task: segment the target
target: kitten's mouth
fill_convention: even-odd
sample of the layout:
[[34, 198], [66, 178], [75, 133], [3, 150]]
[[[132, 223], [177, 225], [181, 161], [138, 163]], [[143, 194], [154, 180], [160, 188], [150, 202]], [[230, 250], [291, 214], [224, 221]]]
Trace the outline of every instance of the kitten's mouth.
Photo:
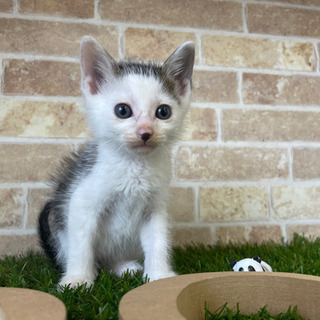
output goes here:
[[156, 148], [156, 144], [149, 141], [145, 142], [142, 142], [136, 143], [132, 145], [131, 144], [132, 149], [138, 152], [149, 152], [155, 149]]

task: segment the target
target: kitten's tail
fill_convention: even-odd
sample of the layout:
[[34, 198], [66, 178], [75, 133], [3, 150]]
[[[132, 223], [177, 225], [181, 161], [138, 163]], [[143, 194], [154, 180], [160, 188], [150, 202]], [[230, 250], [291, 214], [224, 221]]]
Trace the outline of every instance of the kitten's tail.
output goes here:
[[52, 234], [50, 229], [49, 220], [49, 215], [52, 208], [53, 204], [52, 202], [47, 202], [40, 214], [38, 221], [38, 234], [40, 238], [40, 244], [51, 261], [52, 261], [56, 268], [60, 269], [60, 267], [57, 263], [56, 258], [56, 251], [52, 243]]

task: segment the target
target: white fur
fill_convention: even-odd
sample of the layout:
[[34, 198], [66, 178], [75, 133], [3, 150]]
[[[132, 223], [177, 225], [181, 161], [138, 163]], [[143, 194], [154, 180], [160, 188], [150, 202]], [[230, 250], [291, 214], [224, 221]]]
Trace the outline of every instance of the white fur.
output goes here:
[[[175, 275], [169, 264], [169, 245], [166, 208], [171, 171], [171, 144], [168, 140], [176, 140], [186, 111], [171, 98], [163, 93], [159, 84], [155, 79], [132, 75], [127, 77], [104, 92], [93, 96], [84, 93], [93, 130], [99, 141], [98, 161], [90, 175], [74, 189], [68, 209], [68, 223], [67, 234], [60, 234], [60, 243], [64, 252], [62, 257], [67, 259], [67, 270], [60, 282], [61, 286], [69, 283], [73, 286], [84, 283], [91, 286], [96, 276], [92, 246], [93, 242], [96, 250], [105, 259], [104, 264], [118, 274], [129, 268], [139, 269], [133, 261], [140, 260], [145, 256], [144, 273], [152, 280]], [[136, 133], [139, 124], [149, 123], [156, 130], [153, 137], [154, 149], [148, 151], [131, 149], [133, 145], [141, 142]], [[123, 120], [116, 118], [113, 111], [113, 106], [120, 101], [132, 105], [134, 117]], [[173, 114], [171, 120], [161, 121], [154, 116], [157, 106], [164, 103], [172, 106]], [[112, 204], [121, 195], [121, 200], [116, 202], [110, 212], [103, 214], [103, 210]], [[98, 229], [98, 239], [93, 239]], [[130, 261], [126, 266], [122, 263]]]

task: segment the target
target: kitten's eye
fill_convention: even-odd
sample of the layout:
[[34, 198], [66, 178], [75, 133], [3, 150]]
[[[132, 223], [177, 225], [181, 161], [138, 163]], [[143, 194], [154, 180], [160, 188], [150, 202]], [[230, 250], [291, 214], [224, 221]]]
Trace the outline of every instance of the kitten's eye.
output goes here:
[[162, 120], [165, 120], [170, 118], [172, 113], [170, 106], [166, 105], [161, 105], [156, 111], [156, 117]]
[[132, 115], [132, 111], [130, 107], [126, 104], [121, 103], [121, 104], [116, 105], [114, 110], [117, 117], [122, 119], [126, 119], [131, 117]]

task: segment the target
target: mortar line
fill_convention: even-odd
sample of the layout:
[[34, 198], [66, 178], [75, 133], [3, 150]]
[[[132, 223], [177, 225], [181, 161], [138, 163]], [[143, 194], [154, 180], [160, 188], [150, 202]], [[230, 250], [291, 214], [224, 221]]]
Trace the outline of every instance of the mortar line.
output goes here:
[[23, 200], [24, 206], [24, 212], [22, 224], [22, 228], [24, 229], [28, 228], [27, 227], [29, 216], [29, 207], [28, 203], [29, 191], [29, 187], [28, 189], [25, 185], [23, 188], [24, 196]]
[[34, 53], [5, 52], [7, 53], [0, 53], [1, 58], [4, 59], [16, 59], [28, 61], [33, 61], [38, 60], [45, 61], [60, 62], [75, 63], [79, 64], [79, 59], [78, 55], [73, 57], [69, 56], [57, 55], [53, 55], [37, 53], [33, 54]]
[[33, 188], [40, 189], [49, 189], [51, 188], [48, 182], [0, 182], [0, 189], [25, 189], [23, 188], [31, 189], [35, 189]]
[[259, 187], [272, 187], [270, 188], [279, 187], [295, 187], [299, 188], [320, 187], [320, 179], [314, 180], [301, 180], [292, 182], [287, 179], [276, 180], [272, 179], [267, 180], [266, 178], [261, 180], [230, 180], [226, 181], [222, 180], [191, 180], [193, 181], [188, 180], [180, 181], [178, 180], [172, 181], [171, 186], [176, 187], [191, 188], [195, 186], [199, 187], [208, 188], [213, 188], [234, 187], [232, 188], [240, 187], [244, 188]]
[[274, 206], [272, 194], [272, 188], [269, 184], [268, 186], [266, 186], [268, 200], [269, 214], [269, 220], [270, 222], [274, 222], [275, 221], [274, 216]]
[[243, 30], [244, 34], [248, 34], [249, 32], [248, 33], [247, 20], [247, 4], [248, 3], [244, 2], [242, 4], [242, 16], [243, 26]]
[[0, 97], [1, 99], [4, 91], [4, 61], [0, 55]]
[[232, 141], [230, 140], [221, 142], [217, 141], [209, 141], [197, 140], [193, 141], [180, 141], [179, 144], [180, 147], [190, 147], [195, 146], [201, 148], [218, 148], [222, 147], [226, 149], [238, 148], [259, 149], [263, 148], [266, 149], [281, 149], [286, 150], [291, 147], [294, 148], [305, 148], [316, 149], [320, 148], [320, 142], [298, 141], [279, 142], [275, 141]]
[[[50, 96], [22, 95], [10, 95], [6, 94], [1, 97], [2, 100], [9, 101], [20, 101], [25, 102], [23, 101], [42, 102], [65, 103], [71, 103], [78, 104], [82, 109], [83, 105], [83, 100], [82, 96], [73, 96], [75, 97], [69, 96]], [[0, 68], [1, 70], [1, 65]]]
[[[273, 2], [265, 1], [253, 1], [253, 0], [248, 3], [263, 5], [266, 5], [278, 7], [291, 8], [303, 9], [312, 11], [313, 10], [320, 11], [320, 7], [319, 6], [307, 5], [303, 5], [295, 4], [285, 3], [278, 1]], [[242, 1], [240, 0], [239, 0], [240, 2]], [[233, 0], [236, 1], [238, 0]]]
[[13, 15], [18, 15], [19, 13], [20, 4], [19, 0], [13, 0]]
[[222, 116], [223, 118], [223, 113], [220, 107], [216, 107], [215, 109], [216, 117], [216, 126], [217, 138], [217, 142], [223, 143], [224, 142], [223, 137], [223, 121]]
[[216, 72], [214, 71], [227, 72], [231, 72], [238, 73], [238, 72], [254, 74], [269, 75], [284, 76], [288, 77], [297, 76], [305, 76], [310, 77], [319, 78], [319, 74], [314, 71], [307, 71], [303, 70], [299, 71], [295, 70], [291, 70], [269, 69], [262, 69], [242, 67], [227, 66], [207, 65], [195, 65], [194, 69], [198, 71], [209, 71]]
[[238, 91], [239, 103], [239, 107], [242, 107], [244, 105], [243, 100], [242, 88], [243, 86], [243, 72], [241, 71], [239, 71], [237, 75], [238, 85]]
[[125, 59], [127, 53], [126, 50], [126, 38], [125, 33], [127, 29], [123, 26], [119, 26], [118, 29], [118, 50], [119, 58], [121, 59]]
[[273, 111], [277, 112], [280, 111], [287, 112], [285, 111], [307, 112], [320, 112], [320, 105], [311, 106], [295, 105], [276, 105], [278, 106], [270, 105], [246, 104], [240, 105], [240, 102], [233, 104], [217, 102], [192, 102], [190, 107], [195, 108], [199, 107], [202, 108], [209, 108], [213, 109], [217, 107], [224, 109], [231, 109], [246, 110], [269, 111]]
[[[202, 222], [201, 221], [197, 222], [172, 222], [172, 225], [179, 228], [208, 227], [212, 227], [216, 228], [223, 227], [237, 227], [241, 226], [243, 227], [266, 226], [281, 226], [285, 227], [289, 225], [297, 225], [301, 226], [308, 225], [320, 225], [320, 219], [308, 219], [290, 220], [284, 219], [286, 220], [266, 221], [268, 220], [261, 221], [263, 220], [245, 220], [239, 221], [241, 220], [233, 221], [213, 221], [215, 220]], [[286, 232], [283, 233], [286, 234]]]
[[94, 3], [94, 20], [99, 22], [102, 21], [100, 11], [100, 0], [95, 0]]
[[320, 71], [320, 65], [319, 56], [318, 43], [313, 43], [314, 53], [315, 51], [316, 65], [316, 72], [319, 73]]
[[195, 33], [195, 41], [196, 41], [195, 45], [197, 46], [198, 50], [198, 56], [199, 62], [198, 60], [198, 65], [204, 65], [204, 59], [202, 49], [202, 37], [201, 33]]
[[292, 181], [294, 181], [293, 174], [293, 148], [291, 147], [289, 148], [288, 149], [288, 158], [289, 174], [289, 179]]
[[2, 229], [1, 227], [0, 232], [0, 236], [13, 236], [18, 235], [16, 236], [32, 235], [36, 235], [37, 233], [37, 232], [36, 228], [29, 228], [25, 229], [21, 228], [12, 228], [8, 229], [6, 228]]
[[194, 186], [192, 189], [194, 197], [194, 222], [199, 223], [200, 221], [200, 208], [199, 191], [200, 187], [198, 186]]
[[57, 144], [74, 145], [78, 145], [87, 141], [89, 139], [85, 138], [50, 138], [36, 137], [32, 138], [28, 137], [10, 137], [0, 136], [0, 145], [3, 144], [14, 144], [18, 145], [27, 144], [50, 144], [54, 145]]

